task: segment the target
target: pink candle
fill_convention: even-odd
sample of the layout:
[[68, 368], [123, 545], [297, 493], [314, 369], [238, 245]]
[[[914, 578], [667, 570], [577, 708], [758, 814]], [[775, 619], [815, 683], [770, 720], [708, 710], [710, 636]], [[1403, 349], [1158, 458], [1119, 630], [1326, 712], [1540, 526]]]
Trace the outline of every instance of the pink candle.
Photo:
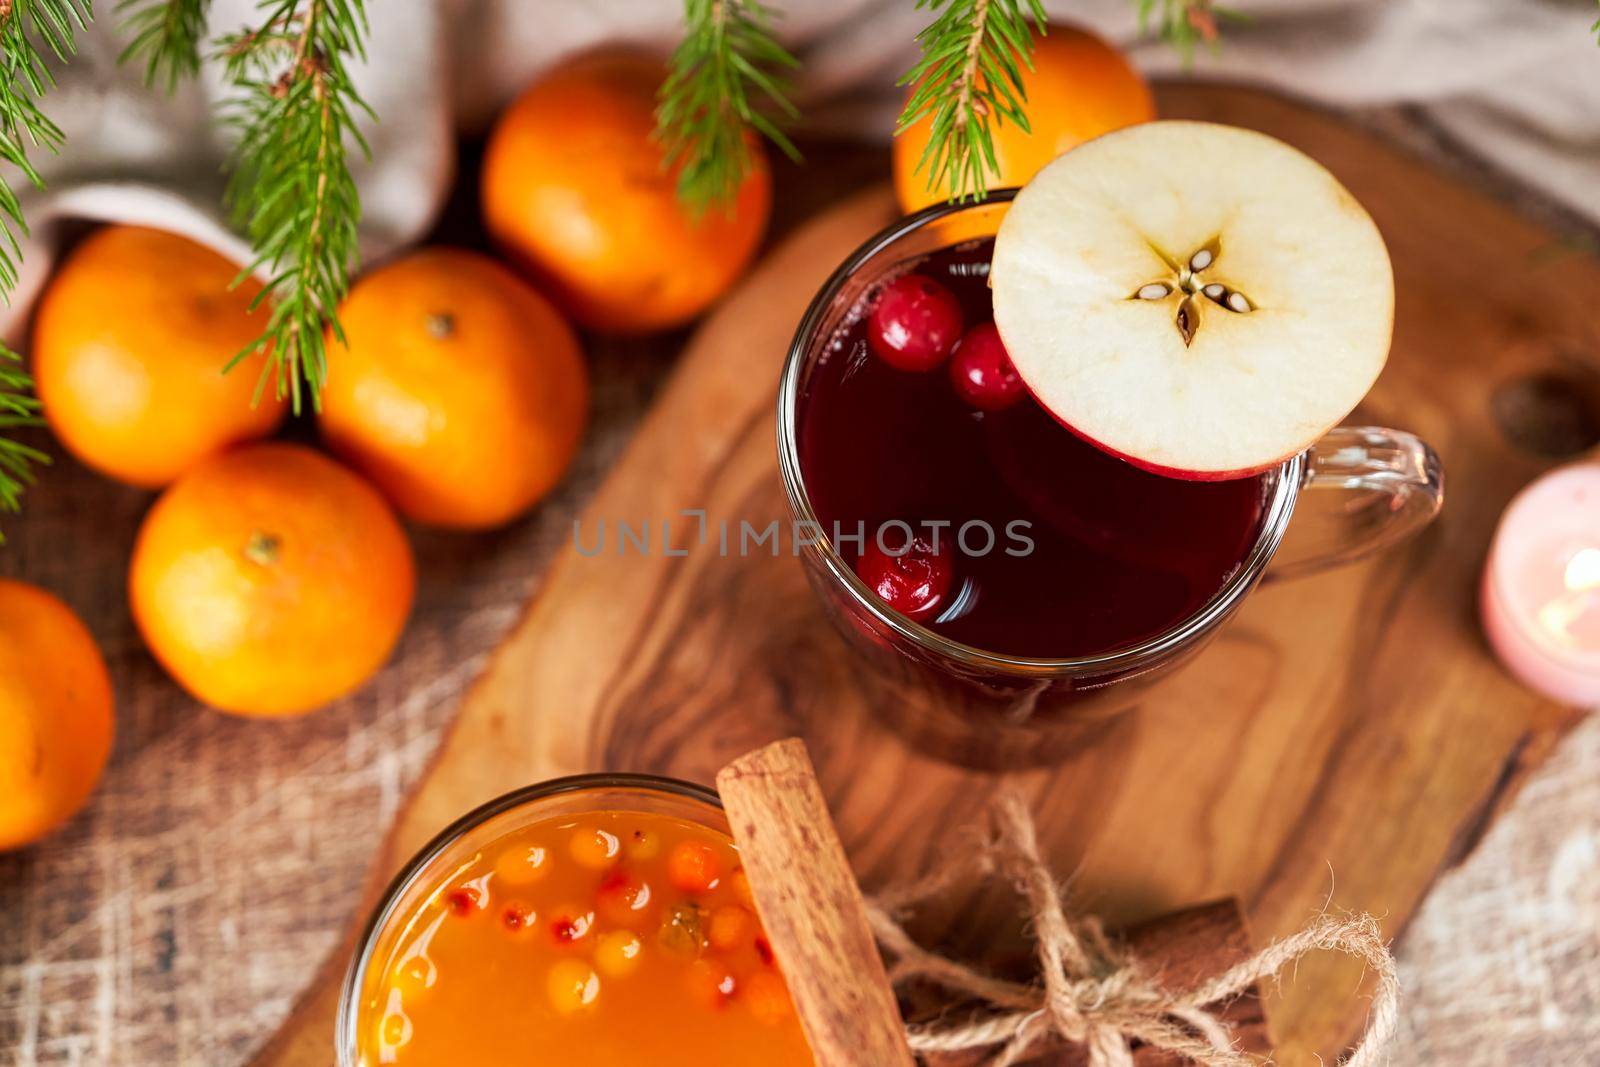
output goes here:
[[1496, 532], [1485, 569], [1481, 594], [1482, 620], [1489, 641], [1504, 665], [1526, 685], [1559, 701], [1576, 705], [1600, 705], [1600, 463], [1582, 462], [1552, 471], [1525, 488], [1506, 509]]

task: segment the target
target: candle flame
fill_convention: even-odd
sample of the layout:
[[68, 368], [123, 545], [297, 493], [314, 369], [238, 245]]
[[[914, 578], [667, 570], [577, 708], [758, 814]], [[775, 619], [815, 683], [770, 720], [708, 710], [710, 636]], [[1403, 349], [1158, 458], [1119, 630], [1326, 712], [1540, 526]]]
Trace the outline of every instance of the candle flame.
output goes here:
[[1564, 582], [1567, 589], [1572, 592], [1585, 592], [1600, 587], [1600, 548], [1585, 548], [1576, 553], [1569, 561], [1565, 570]]
[[1596, 607], [1594, 594], [1600, 590], [1600, 548], [1585, 548], [1575, 553], [1566, 564], [1563, 579], [1565, 592], [1538, 609], [1537, 618], [1540, 626], [1561, 645], [1568, 648], [1579, 648], [1583, 643], [1574, 631], [1577, 624]]

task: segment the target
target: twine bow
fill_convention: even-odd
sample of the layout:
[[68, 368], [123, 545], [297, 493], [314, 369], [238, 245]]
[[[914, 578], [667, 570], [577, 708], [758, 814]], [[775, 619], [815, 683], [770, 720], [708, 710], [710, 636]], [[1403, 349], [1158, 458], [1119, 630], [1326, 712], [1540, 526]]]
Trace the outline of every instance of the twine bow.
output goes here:
[[1025, 900], [1036, 934], [1042, 984], [1024, 984], [997, 978], [922, 948], [909, 938], [894, 913], [938, 894], [957, 880], [954, 868], [869, 902], [869, 916], [877, 939], [895, 959], [889, 976], [896, 985], [919, 979], [985, 1003], [989, 1012], [969, 1021], [922, 1024], [909, 1027], [910, 1046], [919, 1053], [996, 1049], [988, 1067], [1011, 1067], [1050, 1042], [1063, 1039], [1085, 1048], [1090, 1067], [1134, 1067], [1130, 1044], [1135, 1041], [1182, 1056], [1203, 1067], [1252, 1067], [1257, 1060], [1235, 1048], [1227, 1028], [1210, 1007], [1234, 998], [1294, 960], [1317, 950], [1340, 951], [1362, 959], [1379, 976], [1366, 1034], [1343, 1067], [1373, 1067], [1397, 1025], [1398, 980], [1395, 965], [1375, 920], [1369, 914], [1340, 918], [1324, 915], [1302, 930], [1209, 980], [1176, 992], [1158, 985], [1089, 918], [1068, 917], [1059, 887], [1040, 854], [1034, 826], [1024, 800], [1007, 788], [994, 803], [995, 838], [980, 854], [985, 870], [1006, 874]]

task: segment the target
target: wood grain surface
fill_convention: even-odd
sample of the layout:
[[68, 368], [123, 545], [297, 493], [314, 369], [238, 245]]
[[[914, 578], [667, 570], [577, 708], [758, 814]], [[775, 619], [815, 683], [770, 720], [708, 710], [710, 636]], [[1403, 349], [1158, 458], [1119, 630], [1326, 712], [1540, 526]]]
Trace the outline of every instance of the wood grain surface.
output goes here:
[[[1165, 114], [1233, 122], [1275, 133], [1327, 163], [1371, 210], [1392, 249], [1399, 288], [1395, 349], [1389, 367], [1357, 418], [1419, 431], [1442, 453], [1452, 487], [1443, 518], [1425, 537], [1376, 561], [1260, 591], [1167, 697], [1126, 719], [1103, 744], [1055, 768], [1023, 774], [1044, 843], [1082, 905], [1119, 924], [1217, 897], [1239, 896], [1259, 938], [1286, 935], [1324, 906], [1371, 910], [1398, 934], [1439, 872], [1469, 848], [1521, 776], [1547, 753], [1572, 717], [1517, 688], [1485, 654], [1474, 618], [1475, 580], [1494, 521], [1512, 493], [1551, 461], [1510, 444], [1493, 416], [1495, 395], [1535, 376], [1571, 377], [1570, 351], [1594, 346], [1593, 299], [1600, 273], [1591, 259], [1547, 254], [1555, 238], [1325, 114], [1253, 92], [1189, 86], [1163, 95]], [[434, 767], [399, 819], [373, 866], [375, 885], [441, 826], [483, 798], [552, 775], [599, 767], [664, 772], [705, 782], [735, 754], [786, 734], [806, 737], [855, 869], [868, 889], [919, 874], [944, 858], [995, 787], [993, 778], [927, 761], [884, 732], [859, 704], [852, 658], [822, 620], [794, 558], [723, 558], [677, 527], [673, 543], [688, 554], [560, 555], [539, 594], [469, 694]], [[834, 264], [892, 215], [886, 192], [850, 201], [812, 223], [772, 254], [695, 336], [671, 382], [585, 513], [583, 522], [672, 518], [687, 507], [761, 524], [784, 513], [773, 448], [773, 392], [782, 355], [803, 307]], [[1360, 971], [1338, 957], [1305, 960], [1271, 1006], [1282, 1064], [1306, 1064], [1345, 1047], [1364, 1022]], [[922, 936], [976, 956], [1014, 954], [1022, 938], [1009, 895], [977, 890], [917, 920]], [[284, 1067], [327, 1063], [339, 952], [259, 1062]]]

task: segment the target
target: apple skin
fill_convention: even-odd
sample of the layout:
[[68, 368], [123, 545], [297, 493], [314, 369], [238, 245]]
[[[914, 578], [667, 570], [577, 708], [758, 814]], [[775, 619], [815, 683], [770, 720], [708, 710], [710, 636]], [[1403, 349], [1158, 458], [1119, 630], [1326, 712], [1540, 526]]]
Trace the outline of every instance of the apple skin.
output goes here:
[[1064, 420], [1046, 405], [1023, 377], [1023, 384], [1029, 399], [1061, 426], [1081, 440], [1104, 453], [1149, 473], [1181, 481], [1212, 482], [1238, 480], [1259, 475], [1275, 468], [1311, 446], [1311, 442], [1274, 460], [1250, 469], [1219, 471], [1199, 471], [1168, 467], [1147, 461], [1120, 451], [1092, 437]]

